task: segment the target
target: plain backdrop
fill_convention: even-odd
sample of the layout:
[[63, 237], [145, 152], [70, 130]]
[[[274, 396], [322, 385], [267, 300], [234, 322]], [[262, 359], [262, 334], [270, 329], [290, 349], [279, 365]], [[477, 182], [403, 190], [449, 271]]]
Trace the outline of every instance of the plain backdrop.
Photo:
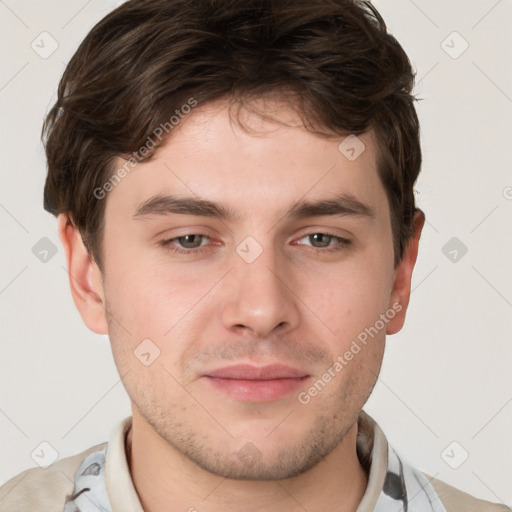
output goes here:
[[[417, 200], [427, 217], [413, 280], [413, 290], [406, 325], [399, 334], [389, 337], [381, 375], [365, 409], [376, 419], [397, 451], [420, 469], [485, 500], [512, 504], [512, 371], [512, 177], [510, 151], [512, 144], [512, 0], [379, 0], [374, 3], [409, 56], [417, 73], [416, 95], [423, 99], [416, 104], [421, 123], [424, 164], [416, 189]], [[43, 117], [55, 98], [57, 84], [68, 60], [91, 27], [117, 4], [102, 0], [0, 0], [0, 48], [1, 162], [0, 209], [1, 241], [0, 290], [0, 484], [35, 463], [30, 454], [45, 440], [64, 458], [108, 439], [117, 423], [130, 414], [129, 401], [114, 366], [107, 338], [87, 331], [71, 299], [63, 254], [57, 235], [55, 219], [41, 207], [46, 164], [39, 138]], [[37, 247], [47, 247], [50, 241], [58, 248], [56, 254], [41, 262]]]

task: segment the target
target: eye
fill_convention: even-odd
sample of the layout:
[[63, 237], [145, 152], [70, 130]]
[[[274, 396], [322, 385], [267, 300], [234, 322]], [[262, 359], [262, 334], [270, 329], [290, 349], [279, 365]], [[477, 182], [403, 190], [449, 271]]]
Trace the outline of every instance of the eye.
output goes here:
[[[351, 241], [345, 238], [334, 235], [329, 233], [319, 232], [311, 233], [305, 235], [298, 240], [306, 239], [311, 243], [311, 247], [318, 252], [323, 252], [338, 251], [346, 249], [351, 243]], [[332, 242], [336, 242], [333, 246]]]
[[205, 239], [209, 240], [209, 236], [202, 234], [189, 234], [178, 237], [172, 238], [173, 239], [162, 240], [159, 244], [166, 247], [170, 250], [175, 253], [186, 254], [197, 253], [202, 252], [202, 247], [205, 247], [202, 243]]

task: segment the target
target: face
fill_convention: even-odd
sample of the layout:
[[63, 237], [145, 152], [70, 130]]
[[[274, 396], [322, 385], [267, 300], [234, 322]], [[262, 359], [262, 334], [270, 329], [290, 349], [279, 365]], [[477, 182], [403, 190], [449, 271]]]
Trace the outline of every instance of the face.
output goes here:
[[225, 105], [218, 103], [195, 108], [151, 161], [138, 165], [108, 194], [105, 214], [103, 291], [113, 355], [136, 414], [145, 419], [171, 447], [210, 472], [226, 477], [258, 480], [287, 478], [305, 472], [330, 453], [354, 424], [375, 383], [383, 355], [386, 330], [393, 322], [390, 310], [398, 311], [393, 291], [394, 275], [392, 237], [388, 202], [376, 168], [376, 152], [371, 131], [358, 137], [366, 149], [353, 161], [338, 149], [344, 137], [325, 139], [304, 130], [286, 107], [277, 105], [272, 113], [294, 126], [283, 126], [244, 110], [243, 120], [249, 132], [232, 121]]

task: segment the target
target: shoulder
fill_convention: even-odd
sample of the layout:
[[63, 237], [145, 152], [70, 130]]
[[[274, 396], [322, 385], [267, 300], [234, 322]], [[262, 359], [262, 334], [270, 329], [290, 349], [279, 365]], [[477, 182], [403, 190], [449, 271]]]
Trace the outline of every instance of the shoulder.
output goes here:
[[94, 452], [107, 447], [108, 443], [103, 443], [94, 446], [78, 454], [59, 460], [45, 469], [38, 467], [28, 469], [13, 477], [0, 487], [0, 512], [25, 512], [29, 510], [33, 512], [62, 512], [64, 508], [66, 497], [73, 493], [75, 474], [86, 456]]
[[505, 505], [486, 501], [478, 499], [442, 481], [425, 474], [442, 502], [447, 512], [512, 512], [511, 508]]

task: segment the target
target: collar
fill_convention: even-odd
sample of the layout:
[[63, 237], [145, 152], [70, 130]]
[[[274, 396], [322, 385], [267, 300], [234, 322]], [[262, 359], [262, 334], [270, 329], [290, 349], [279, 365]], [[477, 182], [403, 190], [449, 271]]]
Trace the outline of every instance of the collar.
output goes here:
[[[365, 411], [361, 411], [358, 420], [357, 453], [362, 466], [368, 474], [368, 485], [356, 512], [407, 512], [411, 507], [410, 503], [414, 500], [414, 510], [425, 512], [447, 512], [425, 475], [405, 462], [389, 444], [383, 432], [375, 421]], [[120, 422], [112, 435], [105, 452], [103, 452], [105, 486], [111, 508], [105, 512], [144, 512], [131, 477], [125, 448], [126, 438], [132, 425], [132, 417], [130, 416]], [[86, 458], [81, 467], [88, 464], [87, 459], [96, 456], [101, 452], [96, 452]], [[83, 472], [79, 469], [76, 475], [84, 474], [87, 469]]]

